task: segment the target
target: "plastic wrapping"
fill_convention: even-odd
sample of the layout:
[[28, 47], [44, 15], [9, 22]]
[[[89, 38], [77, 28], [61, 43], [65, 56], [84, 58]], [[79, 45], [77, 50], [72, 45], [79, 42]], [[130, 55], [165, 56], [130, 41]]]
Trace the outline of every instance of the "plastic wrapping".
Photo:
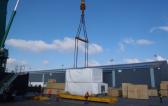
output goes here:
[[65, 87], [65, 91], [68, 92], [73, 95], [77, 95], [84, 96], [86, 93], [87, 91], [89, 94], [90, 95], [94, 95], [103, 94], [108, 92], [108, 85], [104, 83], [66, 83]]
[[79, 82], [77, 83], [83, 82], [81, 83], [86, 82], [84, 83], [90, 82], [88, 83], [93, 82], [99, 83], [103, 82], [103, 77], [102, 79], [103, 74], [102, 73], [102, 69], [94, 68], [86, 68], [84, 69], [68, 69], [66, 72], [66, 82]]

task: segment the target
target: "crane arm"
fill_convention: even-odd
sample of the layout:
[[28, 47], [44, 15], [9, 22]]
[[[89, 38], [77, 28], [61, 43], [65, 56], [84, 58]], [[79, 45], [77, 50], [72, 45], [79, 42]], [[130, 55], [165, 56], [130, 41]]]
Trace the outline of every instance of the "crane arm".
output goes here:
[[12, 24], [15, 16], [16, 14], [17, 8], [20, 1], [21, 0], [17, 0], [16, 4], [13, 11], [8, 24], [4, 35], [0, 43], [0, 48], [4, 48], [6, 39], [7, 39], [8, 34], [10, 30]]

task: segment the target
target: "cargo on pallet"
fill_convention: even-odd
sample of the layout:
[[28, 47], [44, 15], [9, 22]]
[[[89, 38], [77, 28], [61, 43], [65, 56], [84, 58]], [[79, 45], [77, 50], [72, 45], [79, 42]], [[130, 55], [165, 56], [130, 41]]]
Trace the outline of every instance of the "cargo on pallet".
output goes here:
[[156, 89], [149, 89], [148, 91], [148, 95], [151, 96], [158, 96], [158, 90]]
[[121, 88], [115, 88], [109, 87], [108, 90], [108, 96], [117, 97], [121, 96], [122, 91]]
[[149, 99], [148, 92], [148, 86], [147, 85], [137, 84], [123, 83], [122, 85], [123, 89], [122, 87], [122, 93], [123, 97], [133, 99]]
[[65, 83], [47, 83], [47, 88], [52, 89], [65, 89]]
[[89, 94], [90, 95], [94, 95], [103, 94], [107, 94], [108, 92], [108, 85], [104, 83], [66, 83], [66, 86], [65, 91], [71, 93], [69, 94], [83, 96], [86, 94], [87, 91]]
[[103, 78], [102, 69], [94, 68], [84, 68], [82, 69], [70, 69], [66, 70], [66, 82], [71, 82], [76, 83], [74, 82], [80, 83], [81, 81], [81, 83], [85, 82], [85, 83], [89, 82], [88, 83], [92, 82], [97, 83], [101, 83], [103, 82]]
[[59, 93], [63, 93], [65, 88], [65, 83], [54, 83], [57, 81], [52, 80], [54, 81], [50, 81], [46, 84], [48, 85], [44, 88], [43, 94], [52, 95]]
[[54, 89], [48, 88], [44, 88], [43, 94], [46, 95], [55, 95], [59, 93], [64, 93], [64, 90], [62, 89]]
[[68, 69], [66, 72], [66, 78], [65, 91], [71, 93], [69, 94], [83, 96], [84, 96], [88, 91], [89, 95], [93, 95], [106, 94], [108, 91], [108, 84], [104, 83], [103, 82], [103, 78], [102, 69], [94, 68], [85, 68], [81, 69]]
[[128, 96], [128, 85], [129, 87], [130, 83], [122, 83], [122, 94], [123, 98], [127, 98]]
[[168, 81], [161, 81], [160, 86], [160, 92], [162, 96], [166, 96], [167, 98], [168, 94]]

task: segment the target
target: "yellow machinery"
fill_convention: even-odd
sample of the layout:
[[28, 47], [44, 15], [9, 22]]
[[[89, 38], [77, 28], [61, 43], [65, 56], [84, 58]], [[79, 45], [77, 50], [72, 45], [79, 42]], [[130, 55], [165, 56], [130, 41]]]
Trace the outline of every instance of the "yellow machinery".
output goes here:
[[35, 96], [31, 99], [38, 101], [45, 101], [49, 100], [49, 97], [47, 96]]
[[[119, 100], [115, 97], [90, 97], [89, 96], [88, 101], [94, 102], [107, 103], [115, 103]], [[85, 101], [86, 100], [84, 96], [80, 96], [65, 94], [63, 93], [59, 95], [61, 99], [62, 98], [65, 99], [78, 100]]]

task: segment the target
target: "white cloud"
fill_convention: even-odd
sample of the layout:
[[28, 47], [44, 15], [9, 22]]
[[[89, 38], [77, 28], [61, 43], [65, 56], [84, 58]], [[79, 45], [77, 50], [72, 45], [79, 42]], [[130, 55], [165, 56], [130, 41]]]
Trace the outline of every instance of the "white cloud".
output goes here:
[[146, 62], [152, 62], [156, 60], [154, 59], [149, 58], [144, 60]]
[[128, 59], [124, 59], [125, 64], [126, 63], [130, 63], [128, 64], [133, 63], [140, 63], [141, 61], [139, 59], [135, 58], [130, 58]]
[[[23, 60], [18, 60], [14, 58], [9, 58], [7, 59], [7, 69], [8, 69], [8, 71], [15, 70], [16, 71], [16, 70], [19, 71], [20, 70], [20, 67], [22, 70], [25, 70], [26, 67], [23, 67], [23, 66], [26, 66], [27, 65], [27, 62]], [[22, 67], [21, 67], [22, 66]], [[24, 69], [23, 69], [24, 68]]]
[[121, 51], [125, 51], [126, 46], [130, 45], [134, 45], [145, 46], [154, 44], [154, 41], [149, 40], [145, 39], [137, 39], [137, 40], [130, 38], [126, 38], [128, 39], [125, 39], [120, 42], [119, 43], [119, 50]]
[[125, 51], [125, 47], [123, 42], [122, 44], [120, 41], [119, 46], [119, 50], [121, 51]]
[[124, 59], [124, 63], [134, 63], [147, 62], [160, 61], [168, 61], [167, 58], [164, 57], [159, 55], [154, 55], [154, 57], [153, 58], [141, 59], [141, 60], [136, 58], [132, 58]]
[[136, 41], [135, 40], [131, 38], [126, 38], [128, 39], [124, 39], [122, 42], [125, 44], [135, 44]]
[[10, 65], [14, 65], [12, 64], [17, 65], [15, 64], [20, 65], [26, 65], [28, 63], [26, 61], [22, 60], [17, 60], [14, 58], [8, 58], [7, 60], [7, 64]]
[[[66, 37], [62, 40], [55, 40], [51, 43], [48, 43], [44, 41], [40, 40], [31, 40], [15, 39], [10, 39], [6, 41], [6, 44], [9, 46], [15, 47], [20, 49], [36, 52], [41, 52], [51, 50], [55, 50], [61, 52], [65, 52], [70, 51], [70, 52], [74, 51], [74, 47], [75, 43], [73, 38]], [[103, 51], [103, 48], [99, 45], [94, 43], [90, 43], [92, 44], [89, 44], [89, 54], [95, 54], [99, 53]], [[79, 50], [83, 52], [84, 50], [84, 45], [83, 43], [79, 43]]]
[[145, 39], [140, 39], [136, 40], [131, 38], [127, 39], [124, 39], [123, 42], [124, 44], [137, 45], [150, 45], [154, 43], [153, 41]]
[[103, 49], [100, 45], [96, 44], [93, 44], [93, 43], [89, 45], [89, 52], [88, 50], [89, 54], [96, 54], [103, 51]]
[[167, 60], [167, 59], [159, 55], [155, 55], [155, 59], [156, 61], [160, 61]]
[[154, 32], [155, 31], [160, 30], [168, 32], [168, 26], [158, 26], [160, 27], [155, 27], [150, 30], [150, 32]]
[[150, 45], [154, 43], [155, 42], [148, 40], [144, 39], [140, 39], [136, 41], [136, 44], [139, 45]]
[[91, 59], [88, 63], [88, 66], [100, 66], [101, 65], [98, 61], [92, 60]]
[[49, 64], [49, 61], [48, 60], [44, 60], [42, 63], [45, 65]]
[[16, 59], [12, 58], [8, 58], [7, 60], [7, 64], [15, 64], [16, 63]]

